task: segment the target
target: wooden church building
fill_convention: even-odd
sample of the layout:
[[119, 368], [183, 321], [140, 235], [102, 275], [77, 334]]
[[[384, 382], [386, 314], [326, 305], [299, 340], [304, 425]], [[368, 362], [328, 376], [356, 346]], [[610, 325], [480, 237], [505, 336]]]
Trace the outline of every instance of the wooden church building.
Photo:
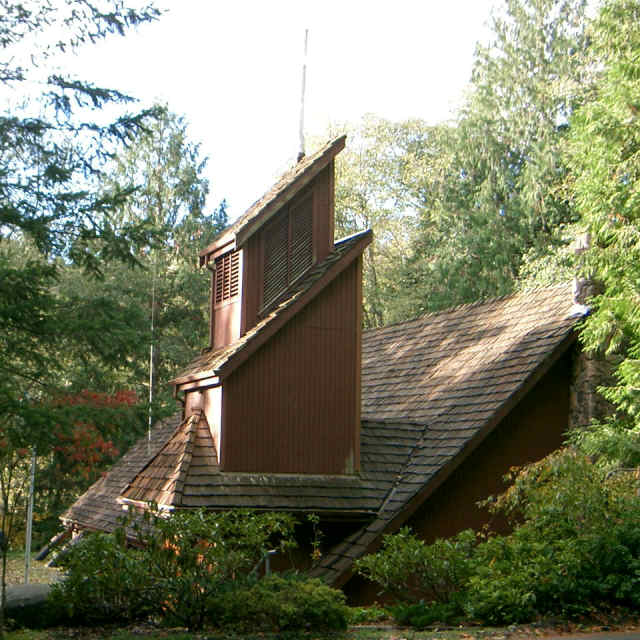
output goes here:
[[538, 459], [561, 445], [566, 427], [588, 422], [590, 365], [577, 353], [574, 329], [586, 310], [575, 301], [571, 285], [533, 291], [461, 307], [379, 329], [362, 331], [362, 253], [373, 238], [370, 230], [334, 241], [334, 160], [346, 143], [342, 136], [297, 163], [262, 198], [200, 254], [200, 264], [211, 271], [210, 345], [172, 382], [182, 411], [154, 427], [150, 446], [145, 437], [63, 515], [63, 524], [76, 530], [112, 530], [124, 508], [146, 508], [151, 502], [166, 510], [202, 507], [215, 510], [242, 508], [317, 514], [325, 531], [325, 552], [316, 574], [345, 589], [354, 602], [375, 597], [352, 571], [353, 560], [378, 548], [383, 535], [408, 524], [428, 541], [488, 521], [489, 515], [475, 507], [477, 501], [502, 489], [501, 479], [510, 467]]

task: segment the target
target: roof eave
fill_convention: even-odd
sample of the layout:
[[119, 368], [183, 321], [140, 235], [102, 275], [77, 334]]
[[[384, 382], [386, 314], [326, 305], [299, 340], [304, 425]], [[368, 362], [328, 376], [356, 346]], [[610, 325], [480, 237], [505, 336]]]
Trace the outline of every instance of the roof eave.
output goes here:
[[216, 375], [214, 371], [210, 370], [179, 377], [171, 380], [167, 383], [176, 387], [176, 391], [186, 391], [196, 389], [203, 389], [218, 386], [220, 385], [220, 378]]

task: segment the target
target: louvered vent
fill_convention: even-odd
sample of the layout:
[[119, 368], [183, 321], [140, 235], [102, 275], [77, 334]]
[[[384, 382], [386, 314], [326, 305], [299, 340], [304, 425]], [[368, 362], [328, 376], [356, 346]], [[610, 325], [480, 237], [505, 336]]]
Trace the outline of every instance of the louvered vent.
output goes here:
[[239, 251], [232, 251], [215, 258], [215, 303], [219, 304], [237, 295], [239, 291]]
[[264, 285], [263, 300], [265, 305], [271, 302], [281, 292], [286, 288], [288, 281], [288, 215], [279, 215], [273, 223], [265, 230], [264, 251]]
[[291, 209], [290, 215], [291, 225], [290, 275], [290, 282], [294, 281], [301, 275], [311, 266], [313, 257], [312, 230], [312, 214], [311, 197], [308, 197], [297, 206]]
[[312, 232], [313, 220], [312, 196], [309, 192], [305, 197], [284, 208], [264, 231], [264, 274], [263, 309], [279, 297], [286, 289], [292, 283], [298, 278], [313, 264], [313, 236]]

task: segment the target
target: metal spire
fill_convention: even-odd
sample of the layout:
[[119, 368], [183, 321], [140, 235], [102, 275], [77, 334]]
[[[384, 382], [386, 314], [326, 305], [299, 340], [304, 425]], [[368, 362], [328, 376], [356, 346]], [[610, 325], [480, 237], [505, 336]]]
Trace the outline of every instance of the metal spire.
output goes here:
[[304, 158], [305, 154], [304, 122], [305, 93], [306, 91], [306, 67], [308, 43], [308, 34], [309, 30], [305, 28], [304, 49], [304, 58], [302, 72], [301, 102], [300, 111], [300, 123], [299, 132], [300, 146], [297, 160], [299, 162]]

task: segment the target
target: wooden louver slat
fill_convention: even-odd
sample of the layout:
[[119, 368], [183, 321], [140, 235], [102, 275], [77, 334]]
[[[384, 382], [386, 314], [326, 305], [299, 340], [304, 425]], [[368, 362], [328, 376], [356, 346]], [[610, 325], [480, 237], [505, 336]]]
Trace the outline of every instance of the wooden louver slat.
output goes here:
[[280, 215], [265, 231], [264, 258], [264, 277], [263, 304], [268, 304], [280, 293], [286, 288], [288, 281], [288, 216]]
[[308, 197], [290, 212], [291, 228], [290, 272], [290, 282], [294, 281], [301, 275], [311, 266], [313, 258], [312, 229], [312, 206], [311, 197]]
[[215, 259], [215, 303], [219, 304], [237, 295], [239, 291], [239, 251], [230, 251]]
[[313, 237], [312, 232], [313, 222], [312, 196], [309, 192], [305, 197], [289, 207], [285, 207], [264, 231], [264, 268], [263, 291], [263, 309], [274, 301], [287, 289], [290, 284], [300, 277], [313, 263]]

